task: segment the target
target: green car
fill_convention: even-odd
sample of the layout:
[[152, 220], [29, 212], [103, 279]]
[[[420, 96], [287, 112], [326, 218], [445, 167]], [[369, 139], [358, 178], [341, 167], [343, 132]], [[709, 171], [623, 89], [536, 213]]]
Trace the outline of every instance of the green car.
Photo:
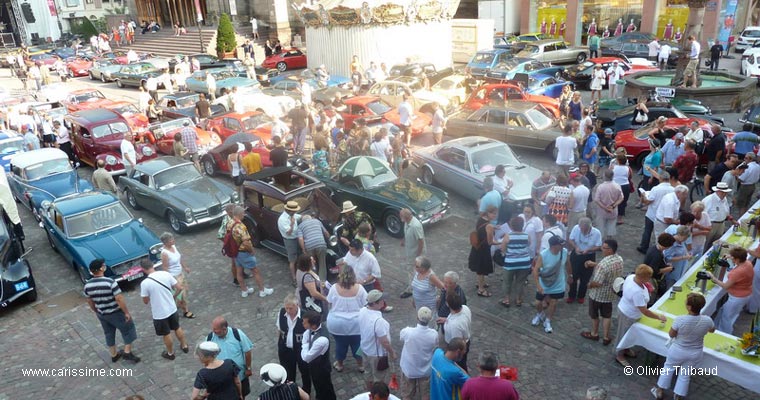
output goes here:
[[112, 76], [119, 88], [123, 88], [127, 86], [140, 87], [145, 87], [147, 80], [152, 77], [156, 77], [160, 76], [162, 72], [152, 64], [147, 62], [140, 62], [122, 66], [118, 71], [113, 73]]
[[360, 211], [367, 213], [376, 221], [381, 221], [390, 235], [398, 238], [403, 236], [403, 224], [398, 212], [403, 208], [409, 208], [424, 226], [443, 220], [449, 209], [448, 194], [441, 189], [397, 176], [385, 162], [375, 157], [359, 156], [348, 159], [331, 178], [322, 180], [333, 201], [340, 205], [346, 200], [358, 205]]

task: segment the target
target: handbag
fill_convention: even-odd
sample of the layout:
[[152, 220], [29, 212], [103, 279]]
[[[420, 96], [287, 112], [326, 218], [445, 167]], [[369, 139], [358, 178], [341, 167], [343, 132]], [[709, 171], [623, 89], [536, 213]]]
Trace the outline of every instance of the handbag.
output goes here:
[[496, 249], [492, 257], [493, 262], [497, 265], [503, 267], [505, 264], [505, 256], [501, 251], [501, 249]]
[[566, 249], [562, 249], [562, 254], [559, 261], [555, 265], [550, 268], [541, 268], [539, 275], [541, 277], [542, 281], [545, 286], [550, 287], [554, 285], [556, 281], [559, 276], [559, 272], [562, 266], [566, 261], [567, 252]]
[[643, 124], [647, 122], [648, 122], [648, 116], [646, 113], [642, 112], [639, 110], [635, 118], [635, 122], [640, 123], [638, 124]]
[[[389, 359], [387, 354], [383, 356], [378, 356], [376, 368], [377, 371], [386, 371], [389, 367]], [[373, 333], [375, 337], [376, 350], [379, 355], [379, 347], [377, 344], [378, 342], [376, 333], [376, 329], [377, 321], [381, 318], [377, 318], [375, 322], [373, 328]]]

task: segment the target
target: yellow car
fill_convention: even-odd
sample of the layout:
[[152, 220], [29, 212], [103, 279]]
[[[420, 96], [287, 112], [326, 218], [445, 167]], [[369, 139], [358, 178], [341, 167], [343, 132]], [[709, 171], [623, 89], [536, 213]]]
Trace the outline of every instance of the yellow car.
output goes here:
[[466, 76], [456, 74], [445, 77], [436, 83], [430, 90], [447, 98], [452, 108], [457, 107], [464, 102], [468, 93], [466, 81]]

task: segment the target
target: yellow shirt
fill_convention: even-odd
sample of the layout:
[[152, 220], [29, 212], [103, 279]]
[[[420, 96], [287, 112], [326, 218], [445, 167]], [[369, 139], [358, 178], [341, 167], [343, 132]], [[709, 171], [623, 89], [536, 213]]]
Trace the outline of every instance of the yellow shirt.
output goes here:
[[263, 168], [260, 155], [255, 152], [251, 152], [242, 158], [242, 166], [246, 174], [250, 175], [258, 172], [262, 170]]

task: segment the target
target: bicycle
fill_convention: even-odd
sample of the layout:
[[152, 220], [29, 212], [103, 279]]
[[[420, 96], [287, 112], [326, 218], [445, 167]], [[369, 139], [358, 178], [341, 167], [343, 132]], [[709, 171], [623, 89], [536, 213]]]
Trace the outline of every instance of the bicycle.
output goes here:
[[704, 180], [696, 176], [690, 181], [691, 187], [689, 191], [689, 196], [691, 203], [702, 200], [705, 195], [704, 184]]

